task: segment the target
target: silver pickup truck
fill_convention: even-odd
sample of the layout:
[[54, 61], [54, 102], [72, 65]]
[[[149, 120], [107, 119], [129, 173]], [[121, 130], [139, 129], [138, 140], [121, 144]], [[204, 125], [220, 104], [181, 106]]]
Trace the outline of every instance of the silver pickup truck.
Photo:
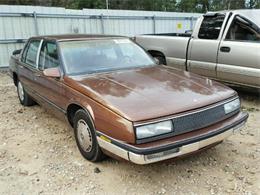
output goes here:
[[167, 34], [145, 35], [136, 36], [135, 41], [148, 51], [152, 56], [158, 59], [161, 64], [164, 64], [189, 71], [218, 80], [233, 84], [248, 86], [260, 89], [260, 10], [238, 10], [234, 11], [210, 12], [202, 16], [198, 19], [192, 34]]

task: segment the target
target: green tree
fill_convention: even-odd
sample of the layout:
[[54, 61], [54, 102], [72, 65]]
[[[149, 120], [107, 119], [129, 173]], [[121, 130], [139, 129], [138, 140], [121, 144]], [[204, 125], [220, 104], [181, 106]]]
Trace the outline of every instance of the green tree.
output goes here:
[[[190, 12], [195, 12], [204, 13], [208, 11], [213, 11], [235, 9], [245, 9], [260, 8], [260, 0], [108, 0], [110, 9], [138, 10], [159, 11], [167, 11]], [[0, 0], [1, 4], [18, 5], [36, 5], [49, 6], [64, 7], [72, 9], [81, 9], [85, 8], [96, 9], [106, 9], [106, 0]]]
[[246, 1], [246, 8], [253, 9], [255, 8], [258, 9], [260, 8], [260, 0], [250, 0]]
[[78, 0], [77, 3], [77, 8], [80, 9], [84, 8], [97, 9], [105, 9], [106, 7], [106, 1], [104, 0], [93, 0], [95, 1], [91, 0]]

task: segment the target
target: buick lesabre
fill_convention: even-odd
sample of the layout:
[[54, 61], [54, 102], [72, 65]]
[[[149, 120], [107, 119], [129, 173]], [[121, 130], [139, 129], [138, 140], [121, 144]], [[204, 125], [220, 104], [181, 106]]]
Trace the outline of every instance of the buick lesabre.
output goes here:
[[23, 49], [14, 51], [10, 61], [10, 73], [16, 87], [20, 103], [25, 106], [30, 106], [37, 103], [53, 113], [58, 117], [67, 121], [74, 129], [77, 146], [83, 157], [91, 161], [101, 161], [107, 155], [121, 158], [137, 164], [146, 164], [160, 161], [192, 153], [215, 145], [222, 142], [227, 137], [240, 129], [245, 123], [248, 117], [247, 113], [240, 111], [240, 99], [235, 91], [219, 83], [197, 75], [170, 67], [157, 65], [152, 57], [146, 53], [143, 49], [126, 37], [97, 35], [55, 35], [33, 37], [28, 40]]

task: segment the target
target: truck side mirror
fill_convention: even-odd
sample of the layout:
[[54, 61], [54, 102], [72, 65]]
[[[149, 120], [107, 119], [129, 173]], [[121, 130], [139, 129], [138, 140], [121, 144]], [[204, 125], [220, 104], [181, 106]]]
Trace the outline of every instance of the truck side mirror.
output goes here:
[[19, 50], [15, 50], [11, 53], [14, 55], [17, 55], [21, 53], [22, 49], [17, 49]]
[[44, 70], [43, 72], [44, 76], [49, 77], [56, 78], [60, 78], [61, 76], [60, 71], [58, 67], [54, 67], [56, 68], [49, 68]]

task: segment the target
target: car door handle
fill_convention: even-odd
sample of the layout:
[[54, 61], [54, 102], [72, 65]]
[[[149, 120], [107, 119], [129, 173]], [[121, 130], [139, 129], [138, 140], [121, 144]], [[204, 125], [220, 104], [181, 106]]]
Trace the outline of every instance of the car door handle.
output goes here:
[[220, 48], [220, 51], [223, 52], [229, 53], [231, 49], [232, 48], [224, 46]]

